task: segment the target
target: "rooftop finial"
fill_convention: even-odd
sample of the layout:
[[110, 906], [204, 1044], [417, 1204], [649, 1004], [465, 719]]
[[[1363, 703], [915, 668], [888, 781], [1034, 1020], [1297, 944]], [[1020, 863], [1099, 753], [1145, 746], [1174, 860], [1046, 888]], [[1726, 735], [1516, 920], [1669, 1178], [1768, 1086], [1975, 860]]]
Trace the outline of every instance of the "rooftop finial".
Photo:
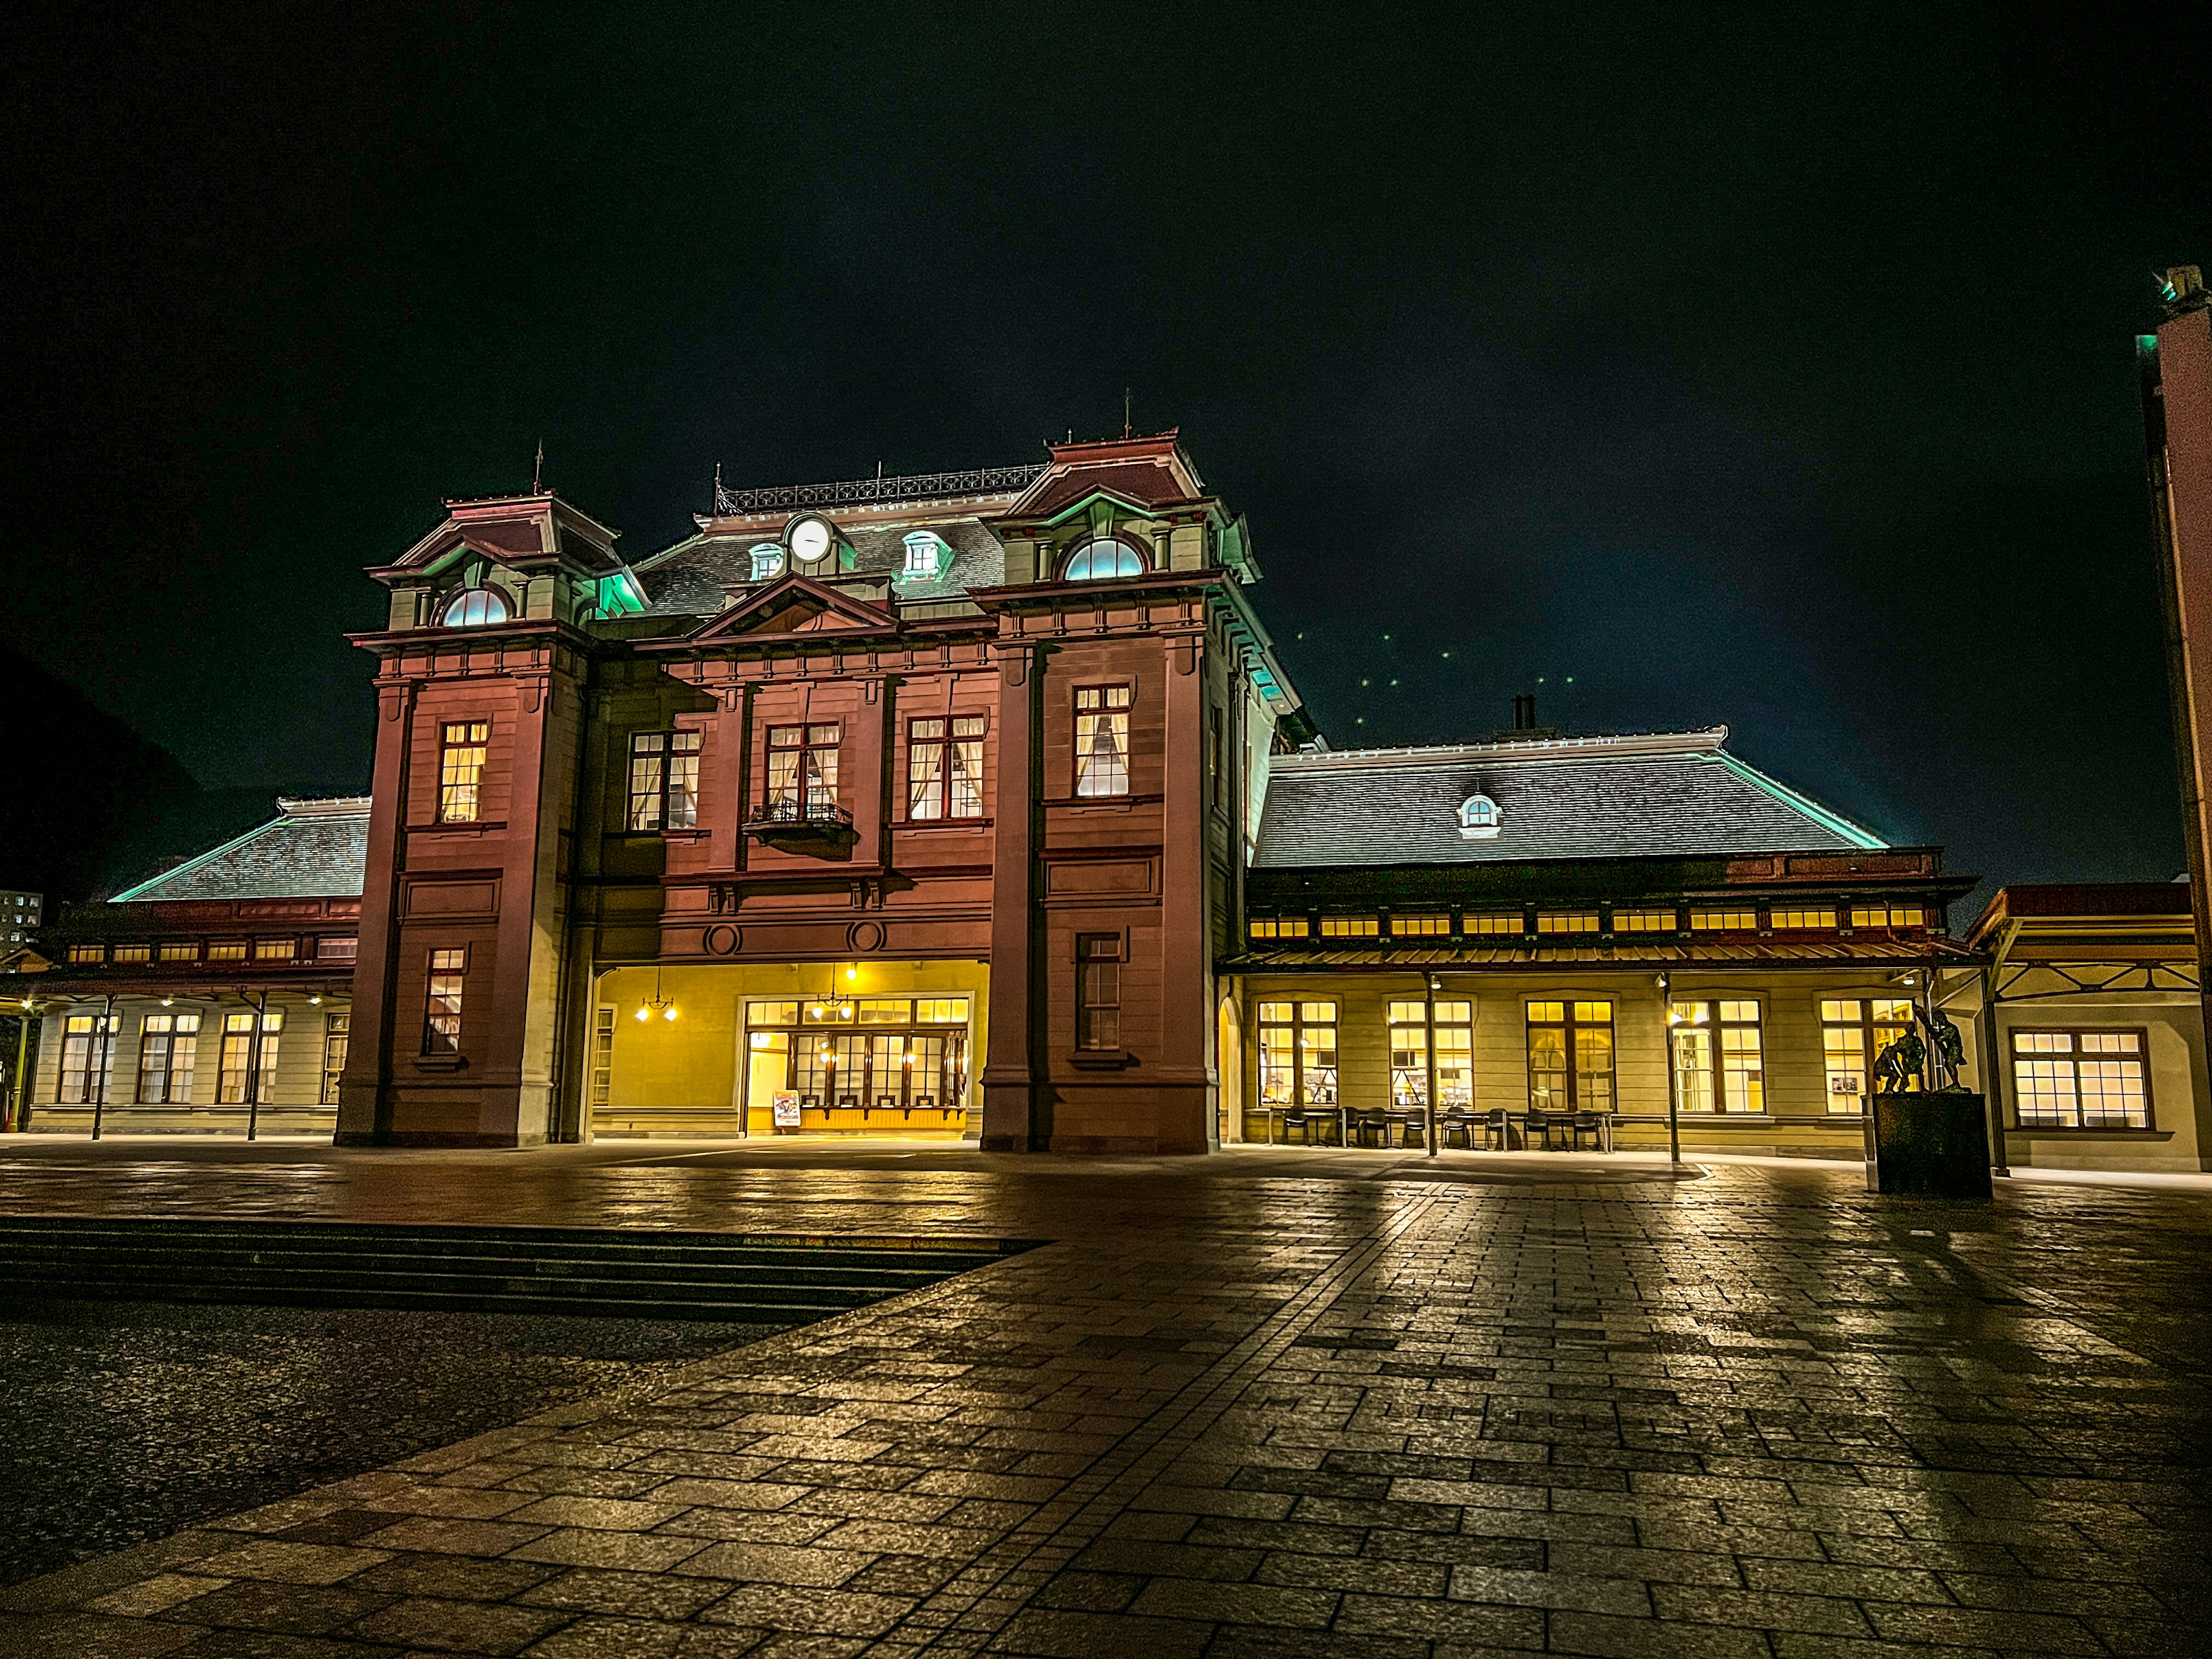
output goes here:
[[544, 454], [542, 436], [538, 442], [533, 467], [532, 494], [535, 495], [542, 494], [542, 474]]
[[1121, 436], [1126, 440], [1133, 436], [1132, 413], [1132, 393], [1130, 388], [1125, 387], [1124, 425]]

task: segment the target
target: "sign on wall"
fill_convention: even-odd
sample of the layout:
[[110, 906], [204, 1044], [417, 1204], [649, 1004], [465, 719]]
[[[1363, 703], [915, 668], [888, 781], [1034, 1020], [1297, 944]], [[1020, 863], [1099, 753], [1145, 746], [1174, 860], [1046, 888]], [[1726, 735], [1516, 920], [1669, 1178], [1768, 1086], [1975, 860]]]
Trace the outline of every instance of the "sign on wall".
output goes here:
[[796, 1129], [801, 1127], [799, 1097], [796, 1091], [779, 1091], [773, 1094], [771, 1105], [773, 1127], [778, 1130]]

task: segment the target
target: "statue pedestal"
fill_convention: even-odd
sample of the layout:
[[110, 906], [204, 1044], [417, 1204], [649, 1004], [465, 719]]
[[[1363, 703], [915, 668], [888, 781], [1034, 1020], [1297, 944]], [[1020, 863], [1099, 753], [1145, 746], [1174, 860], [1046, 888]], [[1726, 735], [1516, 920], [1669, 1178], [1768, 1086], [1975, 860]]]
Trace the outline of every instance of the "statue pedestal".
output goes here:
[[1867, 1190], [1893, 1195], [1989, 1200], [1992, 1194], [1985, 1101], [1981, 1094], [1960, 1092], [1906, 1092], [1874, 1095], [1866, 1119]]

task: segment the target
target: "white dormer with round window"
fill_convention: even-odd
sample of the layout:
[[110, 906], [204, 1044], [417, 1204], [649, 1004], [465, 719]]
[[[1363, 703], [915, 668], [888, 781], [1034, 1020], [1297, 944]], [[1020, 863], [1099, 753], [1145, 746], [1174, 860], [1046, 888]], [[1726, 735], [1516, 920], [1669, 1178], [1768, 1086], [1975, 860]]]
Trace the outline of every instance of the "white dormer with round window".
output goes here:
[[786, 550], [781, 543], [769, 542], [755, 545], [750, 551], [751, 580], [759, 581], [772, 580], [782, 572]]
[[496, 590], [483, 586], [468, 586], [454, 593], [445, 605], [441, 619], [444, 626], [454, 628], [477, 627], [500, 624], [510, 619], [510, 608], [505, 597]]
[[944, 539], [933, 532], [919, 531], [903, 538], [904, 560], [896, 579], [906, 583], [939, 580], [951, 565], [953, 550]]
[[1101, 580], [1139, 576], [1146, 573], [1148, 567], [1144, 556], [1127, 542], [1108, 533], [1098, 533], [1084, 541], [1075, 550], [1064, 566], [1063, 580], [1069, 581]]
[[1503, 818], [1497, 804], [1487, 795], [1479, 793], [1469, 796], [1458, 808], [1459, 833], [1462, 838], [1469, 840], [1495, 839], [1498, 835]]

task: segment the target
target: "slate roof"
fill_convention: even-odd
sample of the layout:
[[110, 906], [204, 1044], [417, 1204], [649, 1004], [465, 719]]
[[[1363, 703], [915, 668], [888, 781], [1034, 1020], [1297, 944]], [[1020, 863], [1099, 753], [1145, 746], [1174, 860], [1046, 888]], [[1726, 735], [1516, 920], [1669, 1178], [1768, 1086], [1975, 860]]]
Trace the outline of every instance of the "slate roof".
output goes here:
[[[896, 599], [922, 600], [958, 597], [970, 588], [1000, 585], [1005, 580], [1005, 549], [995, 535], [977, 518], [959, 518], [914, 523], [838, 526], [838, 534], [854, 549], [855, 567], [835, 574], [897, 574], [906, 564], [905, 536], [921, 528], [933, 532], [953, 549], [954, 557], [944, 576], [936, 582], [894, 580], [891, 592]], [[632, 569], [647, 598], [648, 615], [710, 615], [725, 607], [725, 586], [751, 582], [750, 549], [777, 539], [773, 532], [764, 531], [740, 535], [700, 534], [642, 561]]]
[[119, 895], [115, 903], [252, 898], [357, 896], [363, 891], [370, 800], [364, 797], [279, 800], [281, 817]]
[[[1532, 860], [1872, 849], [1886, 842], [1724, 751], [1725, 726], [1701, 732], [1502, 742], [1435, 748], [1302, 753], [1272, 759], [1255, 865], [1259, 868], [1476, 865]], [[1500, 831], [1493, 840], [1465, 840], [1459, 832], [1459, 806], [1477, 793], [1490, 796], [1500, 811]]]
[[1033, 496], [1024, 497], [1018, 508], [1023, 517], [1048, 517], [1067, 505], [1103, 489], [1140, 506], [1159, 507], [1188, 503], [1197, 500], [1183, 488], [1164, 460], [1139, 460], [1104, 465], [1082, 465], [1048, 477]]
[[1610, 944], [1407, 945], [1386, 940], [1361, 948], [1318, 947], [1310, 944], [1276, 949], [1255, 945], [1221, 965], [1243, 973], [1301, 972], [1318, 969], [1498, 969], [1587, 967], [1595, 970], [1616, 970], [1625, 967], [1693, 969], [1701, 966], [1754, 965], [1762, 967], [1819, 969], [1840, 964], [1922, 963], [1935, 957], [1947, 962], [1978, 959], [1973, 951], [1948, 939], [1917, 936], [1910, 939], [1825, 939], [1815, 942], [1755, 940], [1655, 943], [1621, 939]]

